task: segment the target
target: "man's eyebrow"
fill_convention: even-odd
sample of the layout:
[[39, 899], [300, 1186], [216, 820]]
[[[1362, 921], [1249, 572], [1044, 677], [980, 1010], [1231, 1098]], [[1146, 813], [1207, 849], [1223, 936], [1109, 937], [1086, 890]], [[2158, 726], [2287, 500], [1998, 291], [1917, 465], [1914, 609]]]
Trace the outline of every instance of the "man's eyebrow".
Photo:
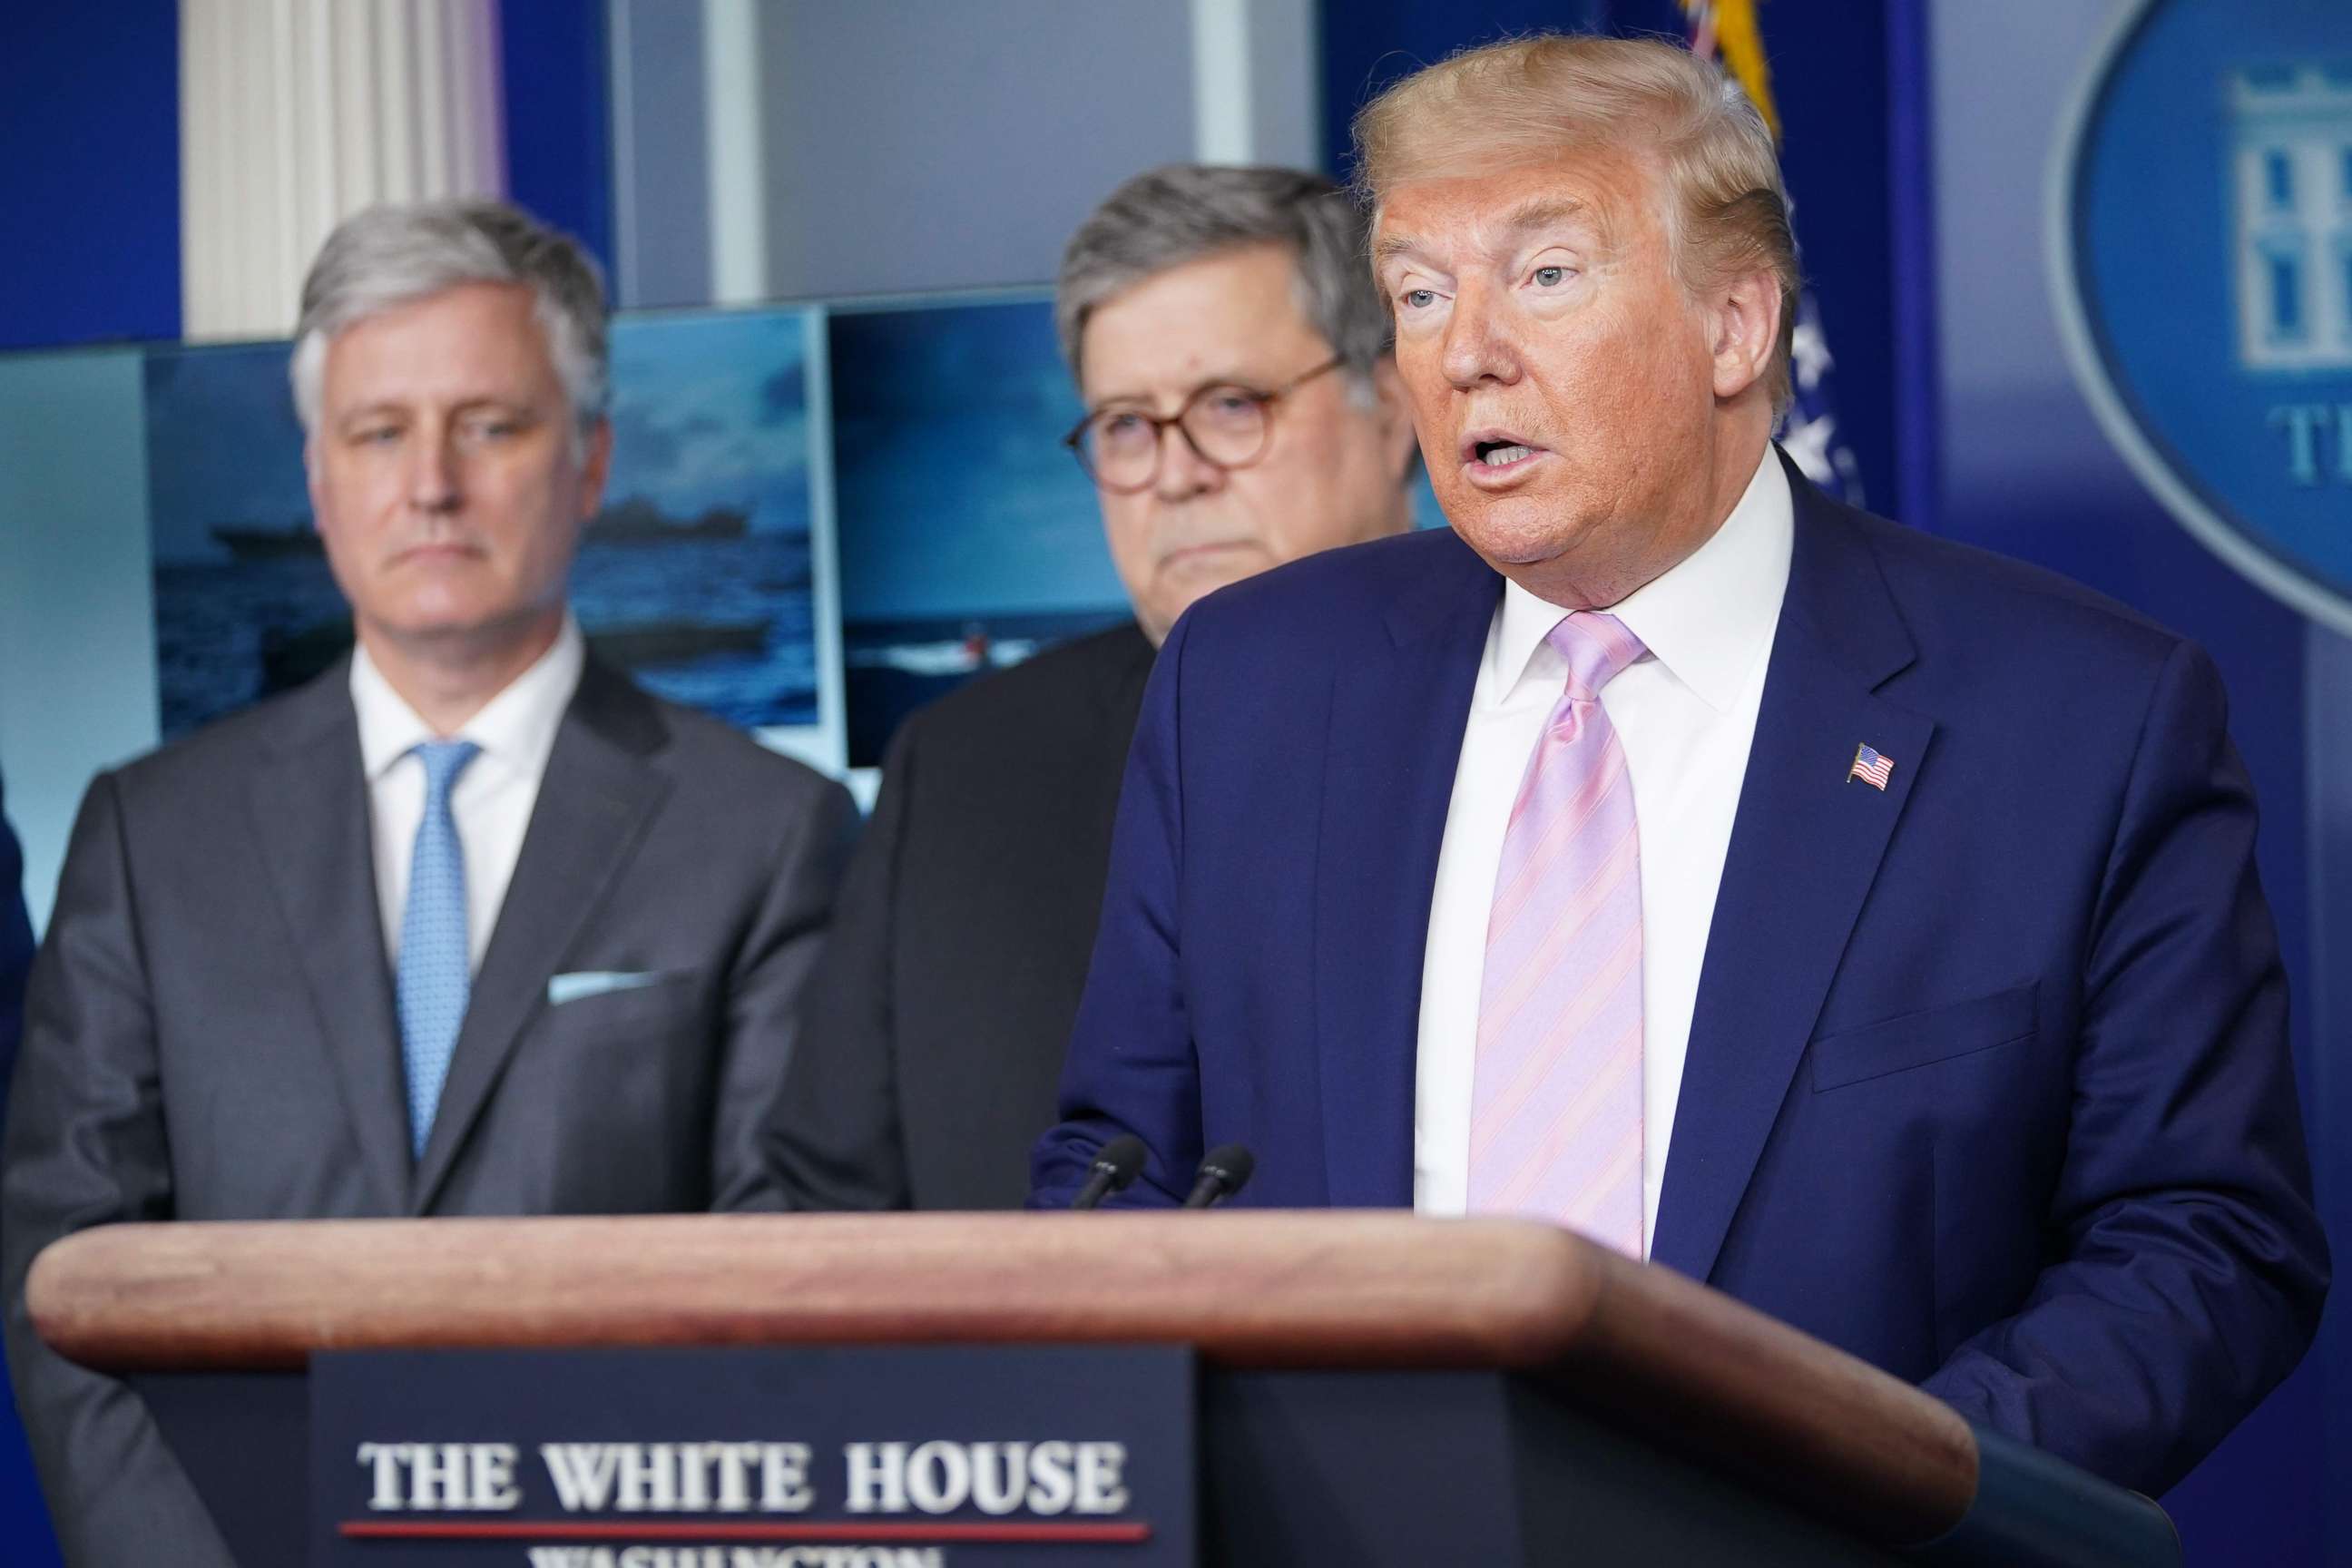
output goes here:
[[1592, 209], [1590, 205], [1574, 197], [1561, 196], [1532, 197], [1504, 214], [1496, 226], [1505, 231], [1516, 235], [1569, 221], [1583, 221], [1592, 217]]
[[[1498, 234], [1512, 237], [1569, 221], [1590, 222], [1597, 230], [1599, 223], [1591, 205], [1577, 198], [1567, 196], [1538, 196], [1526, 200], [1504, 213], [1492, 226]], [[1372, 251], [1375, 265], [1397, 256], [1421, 251], [1423, 242], [1410, 235], [1390, 235], [1376, 240]]]
[[[502, 410], [524, 418], [543, 418], [545, 410], [529, 397], [486, 392], [464, 397], [448, 406], [452, 414], [462, 415], [488, 408]], [[394, 395], [376, 398], [331, 412], [329, 417], [337, 422], [387, 415], [406, 416], [415, 411], [415, 405], [408, 398]]]
[[[1236, 370], [1229, 370], [1224, 373], [1203, 375], [1187, 385], [1180, 395], [1187, 399], [1213, 386], [1236, 386], [1256, 388], [1271, 383], [1269, 378]], [[1155, 392], [1148, 390], [1106, 392], [1086, 405], [1091, 412], [1120, 405], [1138, 405], [1147, 407], [1155, 406], [1159, 400]]]

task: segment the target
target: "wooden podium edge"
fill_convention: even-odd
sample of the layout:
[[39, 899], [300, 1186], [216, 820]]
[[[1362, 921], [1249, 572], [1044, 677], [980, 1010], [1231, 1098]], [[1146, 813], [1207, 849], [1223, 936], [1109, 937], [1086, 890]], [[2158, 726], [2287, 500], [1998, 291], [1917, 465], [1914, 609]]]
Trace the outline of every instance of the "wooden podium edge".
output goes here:
[[1670, 1270], [1632, 1262], [1549, 1226], [1507, 1219], [1441, 1220], [1389, 1211], [1217, 1214], [719, 1215], [155, 1224], [101, 1226], [65, 1238], [41, 1253], [26, 1282], [26, 1308], [43, 1341], [70, 1359], [107, 1373], [299, 1369], [317, 1350], [824, 1343], [1169, 1342], [1192, 1344], [1209, 1363], [1234, 1368], [1489, 1368], [1518, 1372], [1675, 1449], [1731, 1468], [1879, 1542], [1907, 1545], [1941, 1535], [1967, 1513], [1979, 1482], [1976, 1439], [1958, 1414], [1920, 1391]]

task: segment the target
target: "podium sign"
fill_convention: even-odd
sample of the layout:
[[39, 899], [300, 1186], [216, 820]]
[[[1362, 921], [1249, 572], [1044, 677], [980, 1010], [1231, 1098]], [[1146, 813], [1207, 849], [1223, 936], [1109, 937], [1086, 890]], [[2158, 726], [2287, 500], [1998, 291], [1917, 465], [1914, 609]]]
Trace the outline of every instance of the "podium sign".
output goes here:
[[354, 1568], [972, 1568], [1017, 1563], [1071, 1568], [1192, 1568], [1196, 1530], [1193, 1352], [1185, 1346], [974, 1345], [317, 1352], [310, 1370], [312, 1561]]

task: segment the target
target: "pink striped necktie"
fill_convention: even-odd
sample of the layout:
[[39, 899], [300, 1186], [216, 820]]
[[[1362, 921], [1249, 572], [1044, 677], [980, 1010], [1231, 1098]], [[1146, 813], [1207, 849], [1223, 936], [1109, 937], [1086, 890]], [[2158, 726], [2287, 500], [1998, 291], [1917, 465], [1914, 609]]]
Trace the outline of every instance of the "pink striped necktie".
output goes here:
[[1637, 1258], [1643, 1254], [1643, 1031], [1639, 853], [1633, 789], [1623, 750], [1599, 699], [1602, 687], [1645, 651], [1643, 643], [1612, 616], [1580, 611], [1562, 619], [1546, 639], [1569, 665], [1566, 685], [1528, 764], [1505, 837], [1487, 931], [1474, 1075], [1467, 1208], [1549, 1219]]

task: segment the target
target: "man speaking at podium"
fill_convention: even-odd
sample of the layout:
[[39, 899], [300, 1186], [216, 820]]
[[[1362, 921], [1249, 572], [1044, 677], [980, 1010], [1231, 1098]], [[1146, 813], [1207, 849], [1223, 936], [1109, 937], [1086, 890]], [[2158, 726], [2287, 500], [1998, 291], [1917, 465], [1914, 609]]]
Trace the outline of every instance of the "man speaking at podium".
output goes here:
[[791, 1042], [790, 1017], [823, 927], [855, 814], [844, 791], [711, 720], [658, 702], [589, 655], [564, 603], [569, 565], [600, 499], [608, 455], [604, 301], [591, 264], [572, 242], [497, 203], [371, 208], [331, 234], [307, 279], [293, 368], [317, 527], [356, 623], [355, 656], [310, 685], [96, 780], [80, 811], [33, 985], [0, 1176], [10, 1371], [68, 1562], [226, 1564], [226, 1547], [141, 1404], [120, 1384], [67, 1363], [34, 1338], [22, 1295], [34, 1254], [64, 1233], [110, 1221], [652, 1212], [777, 1205], [762, 1131]]
[[1798, 478], [1769, 439], [1786, 392], [1797, 261], [1770, 136], [1738, 89], [1670, 44], [1548, 37], [1486, 47], [1409, 78], [1359, 118], [1360, 179], [1374, 205], [1372, 264], [1396, 322], [1396, 360], [1452, 529], [1302, 561], [1203, 600], [1171, 633], [1150, 679], [1126, 782], [1100, 933], [1064, 1082], [1064, 1122], [1037, 1149], [1035, 1202], [1066, 1203], [1105, 1141], [1131, 1131], [1150, 1152], [1130, 1202], [1180, 1200], [1205, 1146], [1237, 1140], [1257, 1155], [1248, 1202], [1533, 1215], [1685, 1272], [1929, 1389], [1975, 1421], [2151, 1493], [2183, 1475], [2296, 1363], [2312, 1336], [2327, 1279], [2288, 1056], [2284, 975], [2253, 866], [2255, 813], [2212, 665], [2198, 648], [2065, 581], [1848, 510]]

